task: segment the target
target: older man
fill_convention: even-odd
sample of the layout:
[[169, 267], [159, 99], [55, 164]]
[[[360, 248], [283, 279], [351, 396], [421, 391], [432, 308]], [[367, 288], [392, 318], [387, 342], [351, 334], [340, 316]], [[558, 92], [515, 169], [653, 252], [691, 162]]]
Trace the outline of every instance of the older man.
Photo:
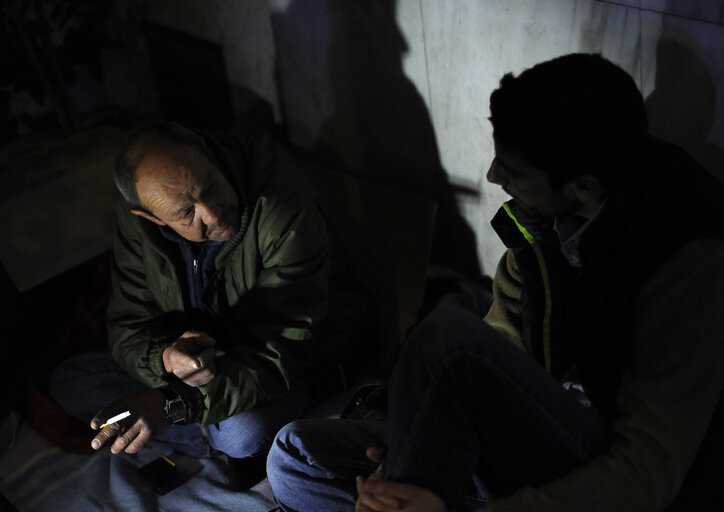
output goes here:
[[238, 459], [265, 454], [278, 428], [300, 416], [322, 390], [329, 391], [329, 375], [338, 375], [335, 367], [360, 346], [351, 347], [353, 332], [364, 329], [365, 301], [341, 271], [330, 245], [326, 221], [313, 194], [294, 163], [275, 144], [252, 142], [221, 134], [197, 133], [175, 124], [160, 122], [142, 127], [131, 136], [117, 158], [115, 180], [124, 200], [118, 205], [112, 267], [113, 289], [107, 313], [111, 357], [88, 353], [64, 363], [54, 373], [53, 392], [58, 402], [74, 415], [89, 421], [95, 430], [117, 414], [128, 411], [130, 417], [103, 427], [91, 442], [94, 450], [109, 442], [113, 452], [136, 452], [153, 437], [194, 455], [205, 455], [209, 446]]

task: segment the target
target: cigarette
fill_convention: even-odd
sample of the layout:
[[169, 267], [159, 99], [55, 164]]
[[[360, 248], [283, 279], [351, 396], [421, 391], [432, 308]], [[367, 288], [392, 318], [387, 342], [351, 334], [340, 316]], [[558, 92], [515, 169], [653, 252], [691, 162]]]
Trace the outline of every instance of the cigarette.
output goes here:
[[121, 413], [110, 418], [103, 424], [98, 428], [102, 428], [101, 429], [107, 426], [118, 422], [130, 416], [132, 412], [128, 411], [125, 411]]

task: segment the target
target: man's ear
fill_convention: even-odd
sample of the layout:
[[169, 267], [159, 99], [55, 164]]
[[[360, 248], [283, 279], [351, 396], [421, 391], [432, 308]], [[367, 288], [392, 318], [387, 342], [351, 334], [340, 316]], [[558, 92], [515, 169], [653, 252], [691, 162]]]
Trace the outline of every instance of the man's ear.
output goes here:
[[588, 174], [579, 176], [573, 180], [574, 187], [579, 199], [585, 202], [593, 198], [592, 196], [598, 197], [603, 196], [604, 188], [598, 178]]
[[591, 175], [585, 174], [577, 177], [566, 184], [569, 192], [574, 195], [576, 200], [581, 206], [579, 213], [585, 216], [589, 216], [594, 213], [603, 202], [606, 196], [606, 192], [605, 188], [599, 179]]
[[158, 225], [163, 226], [167, 224], [153, 215], [141, 210], [135, 209], [130, 209], [131, 213], [138, 216], [146, 219]]

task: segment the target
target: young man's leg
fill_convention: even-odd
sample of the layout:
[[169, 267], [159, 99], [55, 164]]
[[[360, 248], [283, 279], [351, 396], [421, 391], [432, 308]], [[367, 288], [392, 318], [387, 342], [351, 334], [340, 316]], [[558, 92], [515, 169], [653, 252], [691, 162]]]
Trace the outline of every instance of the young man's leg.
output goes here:
[[353, 511], [356, 498], [355, 477], [359, 475], [368, 475], [374, 471], [377, 465], [365, 456], [366, 448], [372, 446], [384, 446], [384, 423], [379, 421], [336, 419], [306, 419], [296, 421], [286, 426], [278, 433], [267, 459], [267, 474], [276, 498], [286, 512], [327, 511]]
[[531, 358], [482, 321], [479, 316], [458, 309], [442, 309], [434, 312], [415, 329], [405, 344], [390, 381], [387, 451], [384, 466], [385, 478], [414, 484], [434, 491], [451, 507], [459, 506], [473, 476], [479, 476], [486, 489], [494, 496], [508, 494], [525, 485], [541, 485], [583, 464], [606, 447], [609, 441], [608, 432], [594, 409], [581, 404]]

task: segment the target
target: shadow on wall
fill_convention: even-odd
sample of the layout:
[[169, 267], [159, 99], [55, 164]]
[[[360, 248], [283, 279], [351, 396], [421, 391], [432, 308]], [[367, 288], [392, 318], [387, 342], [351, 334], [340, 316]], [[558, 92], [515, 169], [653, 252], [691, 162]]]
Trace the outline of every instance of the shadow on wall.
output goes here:
[[651, 134], [679, 145], [689, 152], [699, 163], [724, 182], [724, 150], [707, 140], [713, 126], [715, 118], [716, 85], [705, 63], [693, 49], [667, 35], [666, 24], [657, 46], [655, 89], [646, 99]]
[[[415, 86], [403, 73], [402, 58], [408, 47], [395, 18], [396, 2], [377, 0], [362, 2], [343, 2], [332, 0], [295, 0], [284, 11], [273, 15], [273, 30], [289, 32], [275, 35], [278, 51], [293, 52], [293, 57], [277, 55], [288, 63], [279, 76], [281, 94], [288, 102], [293, 88], [309, 88], [308, 97], [320, 103], [320, 108], [331, 106], [331, 115], [322, 120], [310, 149], [312, 159], [319, 164], [373, 180], [437, 202], [436, 226], [431, 249], [431, 264], [443, 266], [476, 279], [480, 273], [474, 232], [461, 216], [456, 203], [455, 193], [441, 164], [434, 131], [426, 105]], [[328, 98], [314, 89], [313, 84], [320, 79], [307, 75], [325, 69], [328, 73]], [[304, 40], [296, 37], [291, 44], [288, 39], [300, 21], [308, 22]], [[327, 19], [310, 19], [312, 12]], [[294, 101], [306, 101], [303, 92]], [[298, 62], [311, 63], [311, 67], [304, 67]], [[292, 130], [296, 120], [288, 120]], [[458, 192], [476, 194], [476, 190]], [[286, 39], [286, 44], [279, 44], [280, 39]], [[290, 115], [289, 107], [284, 113]]]

